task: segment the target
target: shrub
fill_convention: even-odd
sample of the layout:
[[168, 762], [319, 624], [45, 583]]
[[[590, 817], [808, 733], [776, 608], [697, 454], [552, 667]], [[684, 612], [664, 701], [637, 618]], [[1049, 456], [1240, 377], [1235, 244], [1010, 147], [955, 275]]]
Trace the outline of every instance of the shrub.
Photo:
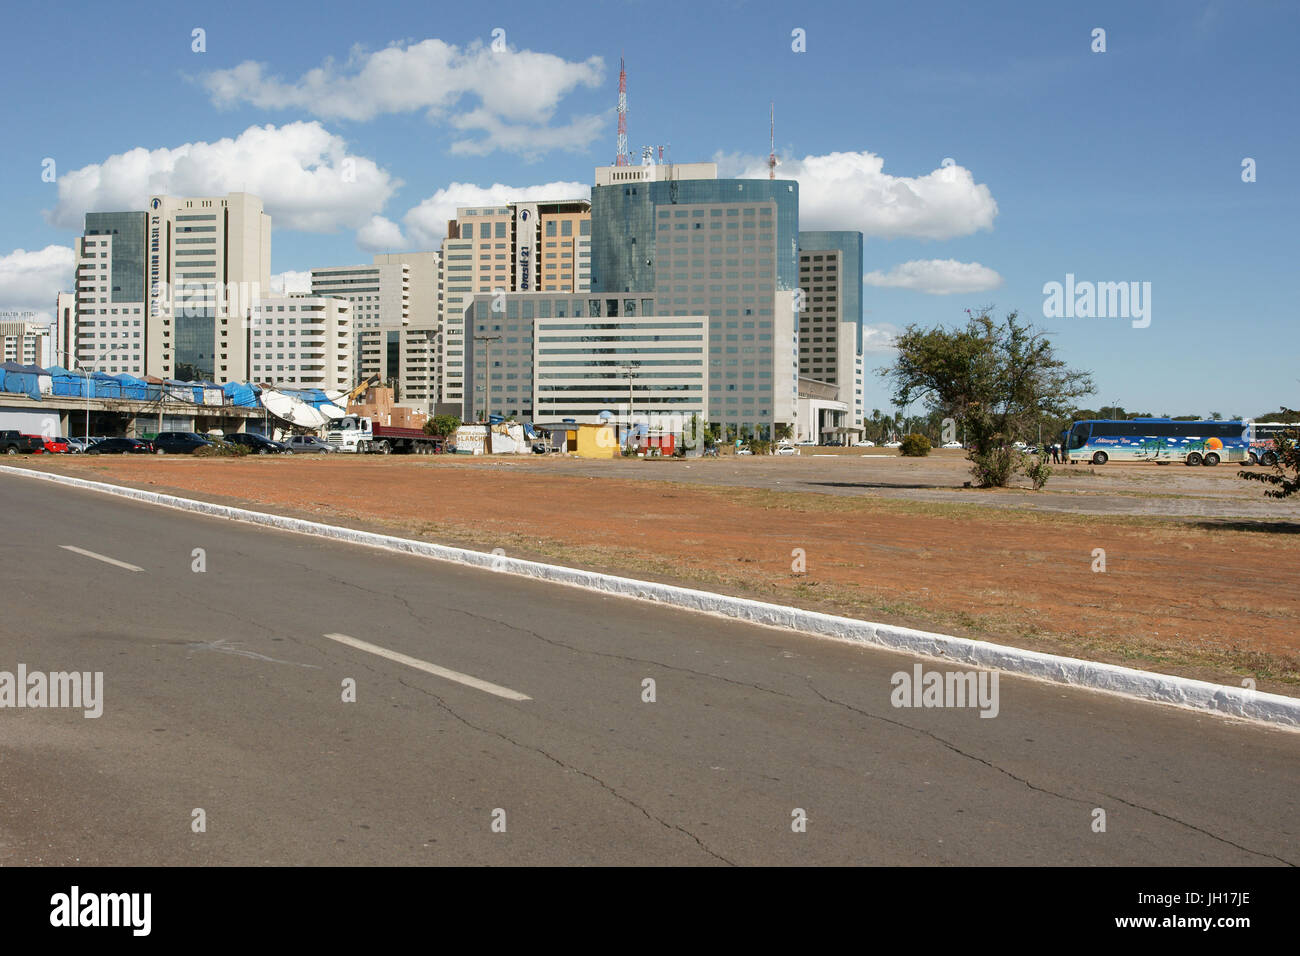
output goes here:
[[748, 445], [751, 451], [755, 456], [760, 455], [766, 455], [770, 453], [771, 446], [769, 441], [756, 439], [750, 441]]
[[1047, 465], [1048, 457], [1047, 452], [1041, 452], [1037, 457], [1028, 459], [1023, 466], [1024, 474], [1031, 480], [1034, 491], [1040, 490], [1054, 471]]
[[973, 449], [968, 456], [972, 462], [972, 473], [980, 487], [1006, 487], [1015, 473], [1022, 467], [1024, 455], [1012, 447], [1003, 445], [993, 447], [986, 451]]
[[241, 457], [248, 454], [251, 450], [248, 446], [223, 443], [221, 444], [201, 447], [192, 452], [195, 457]]
[[926, 457], [931, 449], [930, 440], [925, 435], [913, 433], [908, 435], [903, 438], [899, 451], [901, 455], [909, 457]]

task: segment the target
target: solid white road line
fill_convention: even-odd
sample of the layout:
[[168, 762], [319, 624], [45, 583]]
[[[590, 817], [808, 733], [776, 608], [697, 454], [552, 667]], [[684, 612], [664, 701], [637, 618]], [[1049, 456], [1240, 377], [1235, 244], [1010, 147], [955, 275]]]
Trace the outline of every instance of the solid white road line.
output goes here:
[[81, 489], [184, 511], [343, 542], [526, 577], [531, 579], [639, 601], [641, 608], [647, 602], [859, 644], [866, 644], [951, 664], [956, 661], [1070, 687], [1100, 691], [1228, 716], [1266, 722], [1290, 730], [1300, 730], [1300, 698], [1039, 652], [817, 612], [648, 581], [626, 578], [340, 527], [30, 469], [0, 465], [0, 474]]
[[507, 699], [521, 701], [531, 700], [532, 698], [519, 692], [400, 653], [343, 634], [331, 633], [322, 636], [335, 641], [446, 679]]
[[144, 570], [143, 568], [127, 563], [90, 551], [73, 546], [64, 545], [60, 548], [107, 563], [130, 571], [140, 572]]

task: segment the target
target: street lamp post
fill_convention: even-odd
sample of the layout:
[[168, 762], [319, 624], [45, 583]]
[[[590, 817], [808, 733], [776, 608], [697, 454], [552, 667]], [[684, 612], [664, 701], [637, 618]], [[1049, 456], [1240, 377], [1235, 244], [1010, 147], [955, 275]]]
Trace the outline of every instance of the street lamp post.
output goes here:
[[75, 357], [71, 351], [65, 350], [55, 350], [66, 359], [71, 359], [74, 366], [79, 370], [83, 371], [86, 380], [85, 384], [86, 402], [85, 427], [85, 447], [89, 447], [90, 396], [90, 370], [85, 366]]
[[[629, 398], [627, 420], [627, 428], [629, 444], [630, 447], [631, 432], [633, 427], [634, 398], [633, 383], [636, 370], [639, 369], [640, 363], [636, 361], [631, 361], [627, 365], [619, 367], [619, 371], [626, 371], [628, 376]], [[649, 429], [647, 426], [647, 440], [649, 433]]]
[[482, 336], [475, 335], [474, 341], [484, 343], [484, 355], [485, 369], [484, 386], [485, 420], [490, 421], [491, 414], [490, 407], [491, 400], [490, 383], [491, 368], [490, 357], [490, 343], [502, 341], [502, 335]]

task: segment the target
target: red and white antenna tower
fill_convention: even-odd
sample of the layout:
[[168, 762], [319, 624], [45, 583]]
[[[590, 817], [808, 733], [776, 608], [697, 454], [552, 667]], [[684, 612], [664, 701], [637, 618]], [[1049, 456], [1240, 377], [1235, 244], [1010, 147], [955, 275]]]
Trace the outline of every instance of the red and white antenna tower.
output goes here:
[[774, 141], [774, 100], [771, 104], [770, 150], [768, 162], [769, 170], [769, 179], [774, 181], [775, 175], [775, 169], [777, 165], [777, 159], [775, 154]]
[[627, 129], [626, 124], [627, 102], [627, 95], [626, 74], [623, 57], [621, 55], [620, 63], [618, 106], [617, 145], [616, 166], [624, 166], [628, 164]]

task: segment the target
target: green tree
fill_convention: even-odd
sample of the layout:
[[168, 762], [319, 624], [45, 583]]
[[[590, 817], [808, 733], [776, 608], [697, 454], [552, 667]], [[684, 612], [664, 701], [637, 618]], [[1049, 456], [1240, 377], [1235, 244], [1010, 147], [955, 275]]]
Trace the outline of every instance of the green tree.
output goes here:
[[462, 422], [458, 417], [451, 415], [437, 415], [427, 420], [422, 428], [426, 434], [436, 437], [446, 437], [452, 434], [461, 426]]
[[1095, 391], [1090, 373], [1068, 369], [1043, 333], [1019, 321], [1015, 311], [998, 324], [985, 308], [978, 315], [971, 313], [965, 328], [926, 330], [910, 324], [895, 341], [898, 355], [894, 364], [882, 371], [894, 388], [894, 404], [905, 405], [920, 398], [930, 409], [952, 418], [965, 428], [973, 474], [982, 487], [1007, 485], [1016, 472], [1025, 466], [1024, 456], [1011, 446], [1017, 435], [1026, 433], [1042, 419], [1066, 417], [1077, 399]]

